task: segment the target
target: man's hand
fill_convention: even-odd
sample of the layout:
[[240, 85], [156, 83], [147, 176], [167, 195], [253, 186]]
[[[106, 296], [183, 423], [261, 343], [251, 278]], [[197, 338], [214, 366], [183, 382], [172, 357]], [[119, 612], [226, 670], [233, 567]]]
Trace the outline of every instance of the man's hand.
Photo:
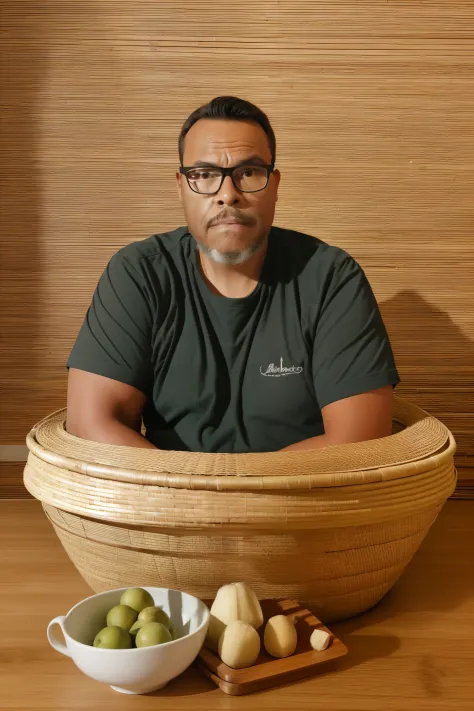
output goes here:
[[359, 442], [389, 436], [392, 432], [392, 417], [393, 387], [389, 385], [384, 387], [337, 401], [328, 405], [321, 410], [326, 434], [307, 439], [284, 448], [280, 451], [293, 451], [322, 448], [330, 445]]

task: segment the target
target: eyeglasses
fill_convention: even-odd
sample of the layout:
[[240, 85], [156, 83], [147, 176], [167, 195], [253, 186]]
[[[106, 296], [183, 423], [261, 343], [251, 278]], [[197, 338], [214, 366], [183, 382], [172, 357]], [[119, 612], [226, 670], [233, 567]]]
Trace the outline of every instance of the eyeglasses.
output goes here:
[[207, 195], [214, 195], [218, 193], [221, 188], [225, 178], [230, 176], [236, 189], [245, 193], [253, 193], [261, 191], [267, 187], [270, 174], [274, 171], [274, 164], [265, 165], [255, 164], [242, 165], [231, 168], [223, 168], [211, 166], [197, 167], [180, 167], [179, 172], [186, 177], [189, 187], [196, 193]]

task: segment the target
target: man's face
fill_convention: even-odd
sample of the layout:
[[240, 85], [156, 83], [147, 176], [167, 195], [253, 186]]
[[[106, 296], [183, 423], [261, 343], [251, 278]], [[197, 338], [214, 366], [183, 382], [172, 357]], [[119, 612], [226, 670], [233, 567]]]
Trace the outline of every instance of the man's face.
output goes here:
[[[235, 187], [230, 176], [226, 176], [218, 193], [214, 195], [199, 194], [191, 190], [184, 175], [177, 174], [178, 191], [182, 202], [188, 227], [193, 237], [208, 249], [226, 256], [247, 253], [267, 236], [273, 222], [280, 174], [278, 170], [270, 175], [267, 187], [259, 192], [245, 194]], [[271, 152], [265, 131], [256, 123], [232, 120], [202, 119], [192, 126], [185, 139], [183, 163], [184, 167], [203, 166], [233, 167], [248, 161], [252, 164], [271, 164]]]

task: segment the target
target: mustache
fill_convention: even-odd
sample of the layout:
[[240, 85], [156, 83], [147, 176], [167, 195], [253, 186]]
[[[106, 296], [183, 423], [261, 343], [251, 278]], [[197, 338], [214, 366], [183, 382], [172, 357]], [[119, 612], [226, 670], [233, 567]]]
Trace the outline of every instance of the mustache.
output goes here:
[[249, 216], [245, 215], [242, 212], [225, 210], [219, 213], [213, 218], [208, 222], [208, 228], [222, 221], [231, 219], [245, 225], [253, 225], [255, 222], [255, 220]]

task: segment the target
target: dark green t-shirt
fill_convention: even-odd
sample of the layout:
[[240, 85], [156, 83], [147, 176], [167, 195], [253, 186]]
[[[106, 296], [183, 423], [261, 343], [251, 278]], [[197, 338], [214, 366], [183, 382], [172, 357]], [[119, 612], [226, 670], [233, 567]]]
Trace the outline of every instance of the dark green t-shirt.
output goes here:
[[148, 439], [159, 448], [208, 452], [247, 452], [274, 451], [301, 440], [324, 433], [321, 408], [335, 401], [399, 381], [391, 347], [373, 292], [359, 264], [344, 251], [305, 234], [273, 227], [269, 236], [269, 246], [258, 285], [249, 297], [234, 299], [213, 294], [206, 285], [198, 268], [196, 242], [185, 227], [128, 245], [113, 256], [101, 277], [67, 365], [133, 385], [148, 396], [143, 418]]

